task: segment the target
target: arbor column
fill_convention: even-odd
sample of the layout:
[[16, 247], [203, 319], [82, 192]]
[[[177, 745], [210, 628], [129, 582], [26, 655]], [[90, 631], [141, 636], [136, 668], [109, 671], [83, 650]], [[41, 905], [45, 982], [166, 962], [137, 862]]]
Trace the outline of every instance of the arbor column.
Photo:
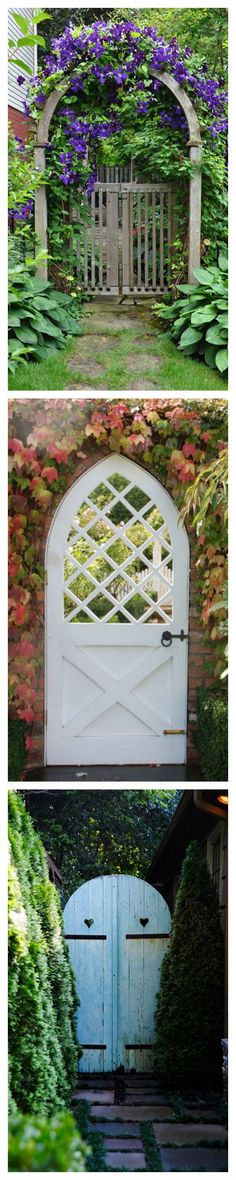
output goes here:
[[198, 142], [189, 140], [189, 146], [190, 152], [190, 163], [194, 165], [194, 170], [189, 183], [189, 242], [188, 265], [188, 279], [189, 283], [196, 283], [197, 281], [193, 274], [193, 270], [200, 266], [201, 250], [201, 189], [202, 185], [201, 170], [201, 147]]
[[[47, 201], [46, 186], [43, 182], [36, 191], [35, 198], [35, 224], [36, 246], [36, 255], [40, 249], [47, 251]], [[44, 174], [45, 170], [45, 147], [38, 144], [35, 150], [35, 167], [38, 172]], [[48, 269], [47, 264], [47, 257], [37, 265], [37, 276], [43, 279], [47, 280]]]

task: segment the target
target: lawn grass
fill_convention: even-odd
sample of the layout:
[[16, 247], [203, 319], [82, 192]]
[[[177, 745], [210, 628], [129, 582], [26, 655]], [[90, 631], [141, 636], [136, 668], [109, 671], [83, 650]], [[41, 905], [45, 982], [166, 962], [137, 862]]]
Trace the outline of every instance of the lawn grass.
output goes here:
[[[100, 377], [83, 377], [79, 362], [79, 353], [80, 343], [77, 338], [65, 350], [52, 354], [51, 358], [39, 363], [30, 362], [24, 366], [18, 365], [14, 377], [10, 374], [9, 383], [9, 390], [37, 390], [41, 391], [58, 390], [66, 390], [71, 383], [78, 388], [78, 392], [83, 392], [83, 387], [110, 391], [125, 390], [135, 389], [136, 376], [138, 384], [138, 360], [138, 354], [146, 357], [146, 365], [142, 364], [141, 374], [142, 382], [151, 382], [156, 390], [185, 391], [219, 391], [223, 393], [227, 391], [227, 379], [216, 371], [210, 370], [204, 363], [185, 357], [168, 338], [167, 335], [154, 330], [152, 336], [149, 331], [145, 337], [145, 323], [134, 322], [134, 328], [107, 330], [104, 322], [104, 331], [108, 340], [116, 341], [116, 347], [96, 349], [96, 360], [104, 367]], [[85, 333], [80, 339], [87, 342], [88, 356], [93, 357], [93, 332], [86, 333], [86, 322]], [[74, 368], [69, 367], [70, 358]], [[78, 356], [78, 368], [75, 364]]]

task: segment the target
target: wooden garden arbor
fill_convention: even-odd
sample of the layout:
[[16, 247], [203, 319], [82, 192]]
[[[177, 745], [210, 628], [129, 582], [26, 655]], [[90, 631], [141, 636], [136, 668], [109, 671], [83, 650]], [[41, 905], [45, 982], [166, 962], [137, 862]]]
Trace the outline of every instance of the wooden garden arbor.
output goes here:
[[[189, 186], [189, 244], [188, 267], [188, 279], [191, 284], [195, 282], [193, 270], [200, 265], [201, 209], [201, 137], [198, 119], [191, 101], [183, 88], [166, 71], [152, 70], [153, 76], [169, 89], [182, 108], [188, 124], [189, 136], [188, 144], [190, 161], [194, 166], [193, 173], [190, 177]], [[37, 132], [35, 152], [35, 165], [37, 170], [43, 174], [45, 170], [45, 148], [48, 138], [50, 123], [61, 97], [69, 90], [73, 74], [49, 95], [37, 127]], [[35, 194], [35, 233], [41, 249], [47, 250], [47, 198], [46, 185], [42, 182]], [[47, 258], [40, 265], [39, 270], [40, 276], [47, 279]]]

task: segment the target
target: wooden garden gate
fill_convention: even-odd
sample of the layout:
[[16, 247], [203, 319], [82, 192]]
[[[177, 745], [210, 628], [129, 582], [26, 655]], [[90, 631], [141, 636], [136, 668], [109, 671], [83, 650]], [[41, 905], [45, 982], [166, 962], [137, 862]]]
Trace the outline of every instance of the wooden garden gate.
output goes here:
[[175, 506], [166, 490], [151, 474], [125, 456], [113, 454], [96, 464], [75, 481], [60, 504], [53, 520], [48, 540], [46, 560], [47, 574], [47, 703], [46, 760], [48, 765], [184, 764], [186, 757], [187, 702], [188, 583], [189, 549], [187, 535]]
[[171, 272], [171, 246], [173, 233], [172, 218], [172, 198], [171, 187], [166, 184], [139, 181], [131, 179], [132, 171], [128, 168], [101, 168], [98, 173], [98, 178], [88, 203], [88, 219], [84, 229], [84, 243], [78, 247], [78, 273], [84, 289], [101, 295], [133, 295], [146, 296], [167, 291]]
[[79, 1069], [84, 1072], [107, 1072], [122, 1066], [128, 1071], [133, 1068], [139, 1071], [148, 1071], [153, 1066], [154, 1020], [157, 994], [159, 990], [161, 965], [167, 947], [170, 928], [170, 912], [162, 896], [150, 885], [138, 878], [126, 875], [113, 875], [100, 877], [85, 883], [70, 898], [64, 910], [64, 927], [80, 1005], [77, 1012], [77, 1025], [78, 1039], [84, 1050]]

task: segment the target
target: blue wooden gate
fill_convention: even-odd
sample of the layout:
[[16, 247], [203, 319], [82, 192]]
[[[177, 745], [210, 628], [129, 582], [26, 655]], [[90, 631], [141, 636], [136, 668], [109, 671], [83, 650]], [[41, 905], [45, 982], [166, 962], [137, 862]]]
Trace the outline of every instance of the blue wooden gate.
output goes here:
[[79, 1069], [86, 1072], [107, 1072], [123, 1065], [126, 1072], [133, 1068], [139, 1071], [148, 1071], [153, 1065], [154, 1019], [157, 993], [159, 989], [161, 964], [167, 947], [170, 928], [170, 912], [162, 896], [150, 885], [138, 878], [126, 875], [112, 875], [97, 878], [86, 883], [76, 890], [69, 900], [64, 911], [64, 927], [80, 1003], [77, 1016], [78, 1039], [84, 1050]]

